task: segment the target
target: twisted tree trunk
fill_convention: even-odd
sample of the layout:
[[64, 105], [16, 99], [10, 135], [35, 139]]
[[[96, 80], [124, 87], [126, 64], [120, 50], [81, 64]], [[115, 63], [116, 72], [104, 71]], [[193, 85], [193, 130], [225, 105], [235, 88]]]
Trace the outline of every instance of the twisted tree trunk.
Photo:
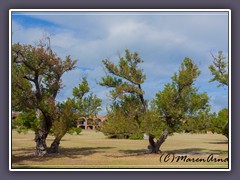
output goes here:
[[55, 138], [50, 147], [48, 152], [51, 153], [58, 153], [60, 141], [61, 141], [62, 137], [58, 136], [56, 137]]
[[[48, 115], [46, 115], [46, 112], [42, 111], [41, 111], [45, 119], [45, 123], [39, 124], [41, 125], [41, 129], [36, 129], [35, 132], [35, 139], [34, 139], [36, 143], [36, 147], [35, 154], [37, 156], [44, 156], [48, 154], [48, 150], [46, 142], [46, 140], [52, 126], [52, 117]], [[39, 118], [40, 111], [41, 110], [37, 111], [37, 117]]]
[[160, 148], [163, 143], [166, 139], [168, 135], [168, 131], [166, 128], [163, 133], [159, 139], [155, 142], [154, 139], [155, 137], [150, 135], [149, 137], [149, 141], [148, 150], [146, 153], [150, 154], [153, 153], [161, 153], [161, 152]]
[[34, 139], [36, 143], [36, 147], [35, 154], [37, 156], [43, 156], [47, 154], [48, 153], [47, 150], [46, 139], [48, 134], [45, 132], [41, 130], [36, 130], [35, 133], [35, 139]]

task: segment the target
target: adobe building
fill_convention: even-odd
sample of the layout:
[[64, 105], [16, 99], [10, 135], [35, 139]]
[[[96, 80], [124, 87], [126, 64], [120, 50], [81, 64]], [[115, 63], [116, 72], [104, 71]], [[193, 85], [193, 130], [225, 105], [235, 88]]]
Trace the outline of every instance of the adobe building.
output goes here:
[[93, 130], [97, 128], [101, 127], [104, 122], [107, 122], [107, 116], [106, 116], [96, 115], [98, 116], [88, 117], [81, 117], [78, 122], [80, 123], [76, 126], [83, 129], [93, 129]]

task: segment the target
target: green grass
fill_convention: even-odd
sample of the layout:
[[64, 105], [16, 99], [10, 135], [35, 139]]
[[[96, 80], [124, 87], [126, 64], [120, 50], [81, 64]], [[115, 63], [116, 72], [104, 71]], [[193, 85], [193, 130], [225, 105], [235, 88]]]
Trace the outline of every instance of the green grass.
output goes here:
[[[47, 157], [36, 157], [32, 156], [35, 147], [34, 138], [34, 133], [30, 132], [26, 134], [19, 134], [15, 131], [12, 132], [12, 168], [73, 168], [228, 168], [228, 162], [222, 162], [160, 162], [160, 154], [143, 154], [146, 149], [148, 144], [148, 140], [136, 140], [114, 139], [109, 139], [100, 132], [96, 132], [88, 130], [84, 130], [80, 135], [66, 135], [61, 142], [60, 147], [59, 154]], [[190, 158], [201, 158], [206, 159], [210, 154], [214, 154], [214, 157], [221, 159], [228, 157], [228, 144], [227, 140], [224, 136], [216, 134], [174, 134], [173, 136], [169, 136], [166, 141], [162, 146], [161, 150], [165, 153], [173, 153], [177, 155], [186, 155]], [[53, 138], [50, 136], [47, 141], [48, 145], [52, 142]]]

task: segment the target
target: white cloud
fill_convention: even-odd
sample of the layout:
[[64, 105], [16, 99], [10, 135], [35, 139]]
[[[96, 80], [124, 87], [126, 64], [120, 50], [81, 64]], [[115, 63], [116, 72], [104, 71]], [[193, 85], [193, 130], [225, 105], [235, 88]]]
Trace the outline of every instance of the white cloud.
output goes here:
[[59, 48], [71, 50], [69, 49], [75, 46], [79, 43], [81, 42], [81, 40], [74, 37], [71, 33], [67, 32], [62, 32], [60, 33], [59, 33], [55, 35], [51, 36], [51, 39], [53, 43], [52, 45]]
[[26, 44], [34, 44], [38, 42], [42, 38], [44, 34], [49, 34], [45, 29], [41, 28], [27, 28], [20, 24], [14, 21], [12, 23], [12, 36], [13, 42], [18, 42]]

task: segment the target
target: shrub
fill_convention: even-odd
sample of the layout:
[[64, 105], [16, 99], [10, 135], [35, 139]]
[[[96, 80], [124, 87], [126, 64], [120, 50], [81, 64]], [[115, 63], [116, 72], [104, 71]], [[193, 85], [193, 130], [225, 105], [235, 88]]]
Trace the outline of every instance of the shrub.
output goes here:
[[143, 139], [144, 135], [145, 134], [133, 134], [129, 136], [129, 139], [135, 140], [139, 139]]
[[75, 127], [71, 128], [69, 131], [68, 129], [68, 134], [74, 135], [72, 134], [76, 133], [78, 136], [82, 131], [82, 129], [80, 128], [76, 128]]

